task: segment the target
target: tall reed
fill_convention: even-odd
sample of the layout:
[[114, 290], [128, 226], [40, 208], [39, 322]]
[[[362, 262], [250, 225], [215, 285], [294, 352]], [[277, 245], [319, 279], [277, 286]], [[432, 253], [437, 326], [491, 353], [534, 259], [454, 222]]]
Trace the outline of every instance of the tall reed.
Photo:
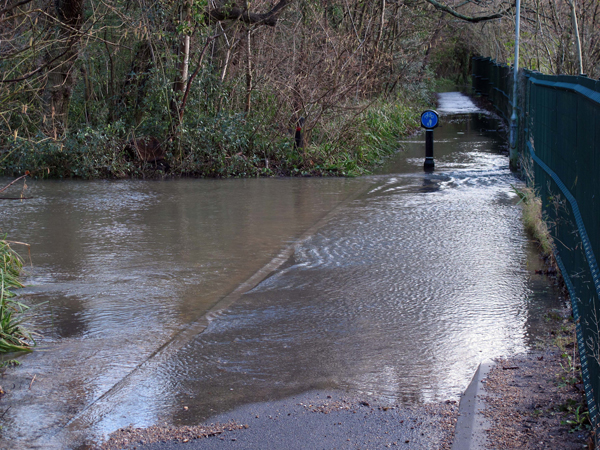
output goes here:
[[20, 278], [23, 266], [23, 262], [19, 255], [12, 249], [9, 242], [4, 239], [0, 239], [0, 353], [19, 352], [30, 352], [33, 341], [29, 332], [22, 325], [23, 313], [29, 308], [16, 300], [13, 290], [23, 287]]

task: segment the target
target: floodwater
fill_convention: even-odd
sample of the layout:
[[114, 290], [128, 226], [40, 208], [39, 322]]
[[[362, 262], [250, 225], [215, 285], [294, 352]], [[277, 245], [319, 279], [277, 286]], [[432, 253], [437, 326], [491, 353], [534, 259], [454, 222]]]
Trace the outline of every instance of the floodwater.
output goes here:
[[521, 212], [510, 184], [518, 184], [500, 147], [499, 123], [459, 93], [440, 94], [441, 127], [435, 130], [435, 173], [423, 173], [424, 134], [405, 139], [404, 149], [376, 175], [354, 179], [275, 179], [135, 181], [28, 181], [27, 195], [35, 198], [24, 202], [3, 202], [0, 232], [31, 245], [32, 268], [21, 300], [38, 305], [28, 320], [40, 335], [36, 352], [19, 358], [23, 365], [7, 371], [1, 383], [8, 394], [0, 402], [3, 442], [10, 448], [76, 448], [126, 425], [193, 424], [249, 402], [278, 399], [315, 389], [341, 389], [352, 393], [376, 395], [382, 402], [412, 404], [459, 398], [480, 362], [530, 349], [544, 326], [544, 312], [561, 304], [558, 294], [544, 278], [533, 271], [541, 265], [522, 227]]

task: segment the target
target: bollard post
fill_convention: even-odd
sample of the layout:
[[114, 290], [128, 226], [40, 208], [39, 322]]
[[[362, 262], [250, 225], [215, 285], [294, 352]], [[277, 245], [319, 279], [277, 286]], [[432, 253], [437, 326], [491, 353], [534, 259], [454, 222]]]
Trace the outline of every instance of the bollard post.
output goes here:
[[422, 113], [421, 118], [421, 126], [426, 129], [426, 143], [424, 169], [426, 171], [433, 171], [435, 166], [433, 154], [433, 129], [439, 125], [439, 117], [437, 112], [433, 110], [427, 110]]
[[424, 168], [427, 172], [427, 170], [433, 170], [435, 166], [433, 155], [433, 130], [427, 128], [426, 133], [426, 146], [425, 157]]

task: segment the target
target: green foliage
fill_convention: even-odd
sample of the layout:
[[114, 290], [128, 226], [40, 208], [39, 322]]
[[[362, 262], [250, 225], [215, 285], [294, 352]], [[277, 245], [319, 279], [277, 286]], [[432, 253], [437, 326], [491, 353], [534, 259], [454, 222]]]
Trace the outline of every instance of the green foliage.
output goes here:
[[[177, 176], [225, 177], [355, 175], [366, 173], [398, 148], [398, 137], [414, 127], [419, 111], [406, 105], [431, 105], [431, 73], [424, 71], [420, 53], [431, 34], [426, 23], [428, 15], [417, 9], [406, 11], [375, 7], [363, 2], [345, 3], [300, 2], [285, 9], [277, 19], [293, 25], [294, 34], [282, 33], [280, 28], [226, 20], [217, 25], [206, 20], [208, 1], [200, 0], [185, 4], [159, 2], [127, 5], [111, 0], [93, 12], [85, 7], [86, 35], [94, 38], [77, 41], [78, 55], [65, 64], [72, 76], [63, 83], [62, 98], [69, 98], [68, 108], [57, 116], [49, 103], [48, 71], [41, 70], [21, 81], [0, 85], [0, 100], [4, 100], [0, 118], [0, 175], [18, 175], [28, 171], [35, 177], [107, 178]], [[0, 32], [16, 48], [27, 49], [30, 42], [47, 53], [14, 53], [7, 59], [0, 58], [0, 65], [18, 79], [34, 69], [53, 51], [53, 34], [33, 19], [15, 34]], [[160, 142], [160, 161], [142, 161], [131, 145], [135, 141]], [[294, 126], [300, 116], [307, 118], [305, 148], [297, 149], [294, 144]], [[251, 3], [252, 11], [268, 10], [267, 3]], [[25, 12], [35, 18], [33, 3]], [[184, 41], [191, 46], [186, 59]], [[236, 3], [226, 2], [224, 12]], [[184, 61], [190, 62], [184, 75]], [[187, 81], [192, 80], [186, 95]]]
[[399, 138], [417, 127], [420, 109], [431, 103], [431, 91], [422, 85], [409, 87], [403, 97], [390, 101], [384, 99], [354, 107], [348, 115], [332, 115], [316, 123], [311, 133], [313, 143], [302, 149], [295, 148], [293, 130], [272, 125], [279, 119], [276, 98], [267, 92], [255, 95], [254, 106], [262, 113], [250, 115], [232, 112], [226, 108], [228, 95], [235, 87], [217, 84], [211, 76], [203, 76], [201, 86], [189, 100], [187, 112], [177, 134], [165, 139], [170, 133], [169, 112], [160, 81], [155, 80], [139, 123], [132, 133], [127, 126], [128, 117], [103, 126], [86, 126], [60, 140], [49, 139], [39, 134], [39, 141], [18, 138], [7, 150], [0, 154], [0, 174], [17, 175], [28, 170], [36, 177], [74, 177], [87, 179], [100, 178], [145, 177], [165, 174], [155, 164], [142, 162], [126, 151], [127, 143], [135, 137], [157, 136], [165, 149], [165, 162], [173, 175], [210, 177], [305, 176], [354, 176], [367, 173], [390, 155], [399, 150]]
[[31, 351], [30, 341], [32, 341], [31, 336], [22, 325], [22, 314], [29, 308], [14, 299], [15, 293], [11, 290], [22, 287], [19, 278], [23, 264], [21, 259], [5, 239], [1, 239], [0, 245], [0, 353]]
[[127, 176], [135, 166], [125, 158], [124, 149], [125, 133], [121, 122], [117, 122], [99, 129], [84, 128], [62, 140], [52, 140], [40, 136], [40, 141], [20, 140], [4, 154], [4, 158], [0, 152], [0, 172], [6, 175], [18, 175], [30, 169], [33, 176], [42, 177], [56, 177], [60, 178], [75, 177], [87, 179], [109, 177], [122, 177]]
[[586, 405], [578, 405], [575, 409], [576, 402], [572, 401], [560, 406], [561, 411], [569, 413], [570, 418], [561, 421], [561, 425], [567, 425], [570, 427], [569, 432], [570, 433], [583, 430], [591, 430], [591, 424], [589, 418], [589, 412], [585, 406]]
[[468, 84], [470, 72], [471, 57], [473, 53], [473, 49], [465, 39], [459, 35], [446, 36], [440, 40], [439, 44], [432, 48], [429, 67], [437, 77], [452, 80], [453, 84]]
[[439, 78], [434, 81], [435, 90], [438, 92], [444, 92], [455, 91], [457, 87], [457, 84], [456, 79], [450, 78]]
[[315, 166], [331, 174], [346, 176], [355, 176], [368, 173], [376, 166], [381, 164], [386, 158], [400, 149], [399, 137], [406, 135], [418, 127], [419, 110], [429, 103], [424, 101], [430, 94], [416, 89], [413, 95], [414, 100], [379, 101], [368, 106], [358, 115], [347, 117], [328, 124], [316, 132], [322, 143], [308, 149], [315, 162]]
[[333, 28], [338, 28], [343, 21], [344, 15], [344, 10], [342, 6], [336, 4], [332, 4], [326, 7], [326, 16], [328, 20], [329, 25]]
[[[21, 364], [18, 360], [12, 359], [9, 360], [0, 362], [0, 369], [2, 369], [8, 367], [15, 367], [21, 365]], [[0, 428], [1, 430], [1, 426]]]

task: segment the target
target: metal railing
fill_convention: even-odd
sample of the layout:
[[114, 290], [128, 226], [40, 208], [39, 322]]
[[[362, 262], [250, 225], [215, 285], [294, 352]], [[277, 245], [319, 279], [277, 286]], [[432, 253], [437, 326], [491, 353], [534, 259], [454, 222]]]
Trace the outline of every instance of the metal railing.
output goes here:
[[[596, 442], [600, 438], [598, 406], [600, 400], [600, 273], [595, 255], [600, 255], [600, 82], [583, 76], [552, 76], [524, 70], [519, 77], [519, 129], [518, 144], [522, 169], [540, 197], [546, 221], [554, 239], [556, 259], [570, 295], [576, 327], [584, 386]], [[476, 92], [488, 98], [501, 117], [508, 123], [512, 106], [508, 93], [512, 91], [512, 69], [489, 58], [475, 57], [473, 61], [473, 86]]]

